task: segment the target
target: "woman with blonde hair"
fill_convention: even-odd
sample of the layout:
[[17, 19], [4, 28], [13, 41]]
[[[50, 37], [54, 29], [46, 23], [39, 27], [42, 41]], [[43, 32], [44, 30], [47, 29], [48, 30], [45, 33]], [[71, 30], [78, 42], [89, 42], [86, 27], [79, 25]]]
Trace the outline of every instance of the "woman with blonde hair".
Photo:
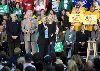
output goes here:
[[73, 61], [74, 59], [76, 63], [82, 64], [82, 59], [81, 61], [80, 55], [73, 55], [72, 57]]
[[80, 71], [84, 69], [84, 66], [81, 59], [80, 55], [73, 55], [72, 58], [76, 63], [79, 70]]
[[38, 41], [39, 51], [42, 57], [46, 55], [48, 52], [49, 39], [49, 35], [48, 26], [47, 17], [43, 17], [45, 18], [42, 18], [42, 24], [39, 24], [38, 26], [38, 30], [39, 34]]
[[56, 23], [53, 18], [51, 14], [49, 14], [48, 17], [48, 27], [49, 35], [49, 39], [50, 47], [49, 52], [55, 52], [54, 48], [56, 39]]
[[71, 59], [71, 60], [68, 61], [68, 71], [79, 71], [77, 65], [75, 61]]

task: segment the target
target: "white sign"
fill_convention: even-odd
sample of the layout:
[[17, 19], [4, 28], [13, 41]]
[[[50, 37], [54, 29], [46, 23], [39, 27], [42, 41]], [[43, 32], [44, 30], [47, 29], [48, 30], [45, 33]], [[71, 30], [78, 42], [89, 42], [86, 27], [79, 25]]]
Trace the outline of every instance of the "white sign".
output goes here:
[[55, 12], [59, 12], [59, 5], [56, 0], [52, 0], [52, 8]]

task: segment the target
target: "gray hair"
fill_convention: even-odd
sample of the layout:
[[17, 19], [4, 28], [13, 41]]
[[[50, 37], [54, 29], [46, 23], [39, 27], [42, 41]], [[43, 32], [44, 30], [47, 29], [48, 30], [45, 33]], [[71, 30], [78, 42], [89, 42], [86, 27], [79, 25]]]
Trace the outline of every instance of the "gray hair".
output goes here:
[[31, 17], [33, 14], [32, 10], [27, 10], [26, 14], [29, 13]]
[[23, 64], [25, 63], [25, 58], [24, 57], [20, 57], [17, 59], [17, 63], [20, 64], [20, 63]]

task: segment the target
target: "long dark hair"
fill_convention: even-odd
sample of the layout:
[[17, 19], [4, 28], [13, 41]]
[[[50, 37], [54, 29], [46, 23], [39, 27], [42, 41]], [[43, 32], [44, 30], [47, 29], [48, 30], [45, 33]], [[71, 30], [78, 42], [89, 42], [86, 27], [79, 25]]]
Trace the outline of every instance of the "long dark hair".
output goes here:
[[50, 10], [49, 13], [50, 14], [51, 14], [50, 11], [52, 11], [54, 15], [55, 15], [55, 14], [54, 10]]
[[[99, 26], [97, 25], [93, 25], [93, 31], [97, 31], [99, 30]], [[95, 27], [97, 27], [97, 30], [95, 30], [94, 26]]]
[[21, 7], [21, 6], [19, 2], [16, 2], [15, 4], [15, 8], [18, 3], [19, 7], [20, 9]]

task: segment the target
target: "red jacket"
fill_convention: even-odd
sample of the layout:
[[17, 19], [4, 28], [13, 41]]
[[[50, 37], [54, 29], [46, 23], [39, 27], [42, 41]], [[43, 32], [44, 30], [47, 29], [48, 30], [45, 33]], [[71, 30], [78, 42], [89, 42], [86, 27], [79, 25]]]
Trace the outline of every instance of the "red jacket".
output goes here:
[[23, 7], [24, 11], [31, 10], [35, 9], [34, 8], [34, 0], [23, 0], [22, 4], [23, 2]]

